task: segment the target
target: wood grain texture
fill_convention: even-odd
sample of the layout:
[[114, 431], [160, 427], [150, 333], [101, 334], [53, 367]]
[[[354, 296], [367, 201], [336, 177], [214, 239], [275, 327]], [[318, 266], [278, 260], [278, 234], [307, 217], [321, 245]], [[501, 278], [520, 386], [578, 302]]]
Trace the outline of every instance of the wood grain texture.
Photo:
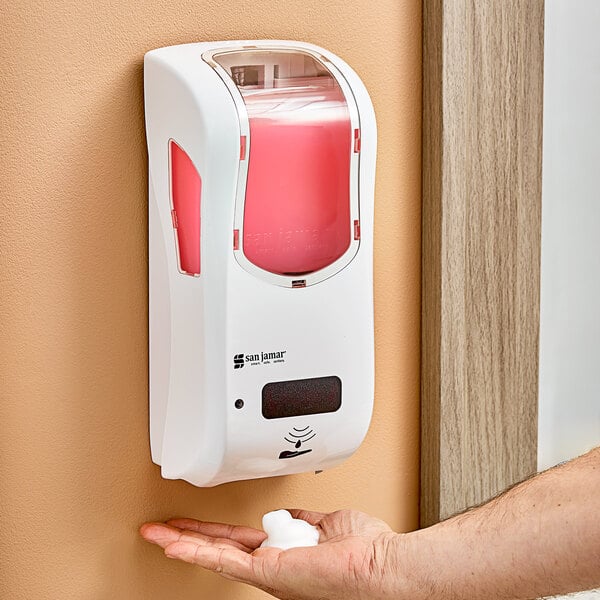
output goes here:
[[425, 0], [424, 5], [423, 228], [422, 407], [421, 525], [425, 526], [485, 500], [536, 471], [541, 187], [543, 40], [543, 0], [516, 0], [484, 3], [462, 0]]

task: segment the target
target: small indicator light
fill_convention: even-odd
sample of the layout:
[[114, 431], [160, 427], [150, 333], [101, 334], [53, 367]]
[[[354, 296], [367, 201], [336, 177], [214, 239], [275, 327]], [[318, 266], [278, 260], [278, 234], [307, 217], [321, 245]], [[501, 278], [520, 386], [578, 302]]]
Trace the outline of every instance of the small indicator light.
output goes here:
[[246, 136], [241, 136], [240, 139], [240, 160], [245, 160], [246, 158]]
[[239, 229], [235, 229], [233, 232], [233, 249], [235, 250], [239, 250]]
[[355, 153], [359, 153], [361, 148], [361, 142], [360, 129], [355, 129], [354, 132], [354, 151]]
[[360, 240], [360, 221], [358, 220], [354, 220], [354, 240]]

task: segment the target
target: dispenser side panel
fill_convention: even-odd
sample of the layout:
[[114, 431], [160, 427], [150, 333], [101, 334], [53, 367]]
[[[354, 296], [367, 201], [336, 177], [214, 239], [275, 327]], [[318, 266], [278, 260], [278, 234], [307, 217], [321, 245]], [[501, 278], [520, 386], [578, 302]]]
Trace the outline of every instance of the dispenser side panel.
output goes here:
[[149, 412], [150, 440], [152, 459], [154, 463], [161, 465], [163, 439], [169, 389], [170, 359], [171, 354], [170, 343], [170, 295], [163, 292], [168, 288], [168, 268], [164, 234], [156, 200], [151, 172], [149, 178], [148, 234], [149, 238], [149, 391], [150, 395]]
[[[150, 199], [150, 306], [163, 307], [159, 314], [151, 309], [150, 336], [150, 389], [152, 454], [161, 465], [164, 478], [184, 478], [198, 485], [206, 484], [220, 468], [226, 448], [224, 405], [212, 391], [226, 388], [223, 353], [225, 329], [224, 309], [219, 309], [225, 302], [225, 256], [230, 245], [234, 190], [231, 183], [236, 178], [235, 159], [239, 150], [239, 132], [230, 96], [210, 68], [202, 61], [199, 49], [189, 45], [165, 48], [148, 53], [145, 58], [145, 96], [149, 167], [153, 190]], [[198, 229], [187, 227], [185, 269], [178, 253], [177, 221], [173, 217], [173, 197], [170, 150], [173, 141], [185, 153], [184, 172], [194, 175], [186, 191], [198, 196], [202, 191], [202, 216], [199, 204], [178, 208], [194, 221], [199, 216]]]

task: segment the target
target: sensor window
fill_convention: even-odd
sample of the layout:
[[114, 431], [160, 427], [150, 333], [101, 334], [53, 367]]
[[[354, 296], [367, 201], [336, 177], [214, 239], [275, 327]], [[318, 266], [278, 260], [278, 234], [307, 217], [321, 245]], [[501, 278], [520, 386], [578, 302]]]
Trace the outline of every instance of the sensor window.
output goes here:
[[262, 413], [264, 418], [272, 419], [335, 412], [340, 408], [342, 400], [342, 383], [340, 378], [336, 376], [267, 383], [262, 389]]

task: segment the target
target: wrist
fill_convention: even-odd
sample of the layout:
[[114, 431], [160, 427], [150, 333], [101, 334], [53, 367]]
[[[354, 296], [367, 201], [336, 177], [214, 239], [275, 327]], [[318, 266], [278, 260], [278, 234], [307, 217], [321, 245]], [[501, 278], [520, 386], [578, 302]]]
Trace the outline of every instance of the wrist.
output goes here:
[[429, 599], [428, 595], [423, 593], [420, 583], [423, 579], [423, 574], [419, 572], [422, 566], [414, 554], [418, 551], [418, 544], [416, 538], [418, 532], [410, 533], [390, 533], [383, 534], [378, 541], [377, 573], [372, 573], [375, 584], [376, 599], [419, 600]]
[[440, 564], [439, 549], [434, 542], [430, 529], [426, 529], [404, 534], [394, 534], [394, 539], [390, 541], [390, 550], [387, 555], [386, 575], [383, 587], [384, 593], [382, 598], [404, 600], [453, 600], [454, 596], [451, 590], [444, 582], [444, 565]]

